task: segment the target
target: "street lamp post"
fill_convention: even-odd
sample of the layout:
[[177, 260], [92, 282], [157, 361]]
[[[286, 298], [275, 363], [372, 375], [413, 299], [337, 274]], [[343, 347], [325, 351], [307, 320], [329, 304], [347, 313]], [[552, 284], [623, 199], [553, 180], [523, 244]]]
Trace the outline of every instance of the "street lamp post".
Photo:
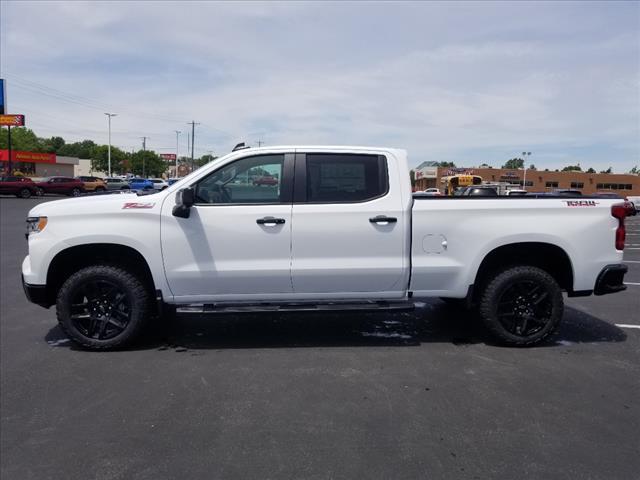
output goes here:
[[106, 116], [108, 116], [108, 176], [111, 177], [111, 117], [116, 116], [118, 115], [114, 113], [105, 113]]
[[178, 178], [178, 166], [179, 146], [179, 136], [181, 133], [181, 131], [175, 131], [176, 135], [176, 150], [175, 169], [175, 173], [174, 178]]
[[530, 157], [531, 153], [532, 152], [522, 152], [523, 160], [524, 174], [523, 185], [523, 189], [526, 190], [526, 180], [527, 168], [526, 164], [527, 160], [527, 157]]

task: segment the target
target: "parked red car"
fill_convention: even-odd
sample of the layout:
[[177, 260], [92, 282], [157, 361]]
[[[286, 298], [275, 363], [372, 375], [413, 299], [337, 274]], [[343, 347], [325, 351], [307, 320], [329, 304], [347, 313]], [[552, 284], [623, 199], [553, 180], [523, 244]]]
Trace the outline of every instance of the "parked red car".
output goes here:
[[41, 193], [46, 193], [61, 194], [73, 196], [78, 196], [85, 191], [84, 184], [81, 180], [69, 177], [56, 176], [58, 177], [51, 177], [43, 181], [34, 183]]
[[35, 183], [29, 177], [13, 176], [9, 176], [0, 178], [0, 194], [4, 194], [15, 195], [21, 198], [28, 198], [39, 193]]
[[253, 185], [258, 185], [256, 186], [263, 185], [274, 186], [278, 184], [278, 179], [272, 176], [266, 175], [265, 176], [259, 177], [255, 179], [254, 178]]

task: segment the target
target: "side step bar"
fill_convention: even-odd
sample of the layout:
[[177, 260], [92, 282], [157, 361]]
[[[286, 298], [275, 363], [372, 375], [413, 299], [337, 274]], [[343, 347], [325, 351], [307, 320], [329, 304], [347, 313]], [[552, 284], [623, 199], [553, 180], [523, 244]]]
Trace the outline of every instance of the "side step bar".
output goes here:
[[411, 311], [415, 309], [414, 303], [407, 301], [361, 301], [357, 302], [305, 303], [237, 303], [223, 302], [211, 304], [176, 304], [177, 313], [194, 313], [199, 314], [222, 313], [246, 313], [269, 312], [294, 312], [313, 311], [320, 312], [327, 311], [331, 312], [348, 311], [369, 311], [373, 312], [382, 311]]

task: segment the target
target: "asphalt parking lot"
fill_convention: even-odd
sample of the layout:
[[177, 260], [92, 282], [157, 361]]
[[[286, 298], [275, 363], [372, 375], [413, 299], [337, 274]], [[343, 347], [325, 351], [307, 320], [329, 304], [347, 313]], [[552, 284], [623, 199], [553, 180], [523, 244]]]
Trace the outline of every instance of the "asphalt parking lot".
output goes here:
[[216, 319], [184, 316], [167, 330], [151, 332], [135, 350], [97, 354], [76, 349], [56, 326], [55, 313], [26, 302], [20, 281], [20, 264], [26, 252], [24, 217], [34, 204], [54, 198], [24, 200], [1, 197], [0, 322], [1, 478], [10, 479], [328, 478], [547, 479], [638, 479], [640, 468], [640, 328], [640, 289], [640, 216], [628, 221], [628, 291], [616, 295], [568, 299], [564, 321], [554, 341], [532, 349], [510, 349], [492, 345], [473, 319], [435, 299], [411, 314], [301, 315], [297, 314], [225, 316]]

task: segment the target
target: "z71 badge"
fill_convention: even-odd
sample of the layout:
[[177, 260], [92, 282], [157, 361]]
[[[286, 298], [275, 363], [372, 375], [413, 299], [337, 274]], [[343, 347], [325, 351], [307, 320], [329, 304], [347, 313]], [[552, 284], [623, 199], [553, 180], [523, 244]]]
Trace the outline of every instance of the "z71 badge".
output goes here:
[[600, 203], [593, 200], [565, 200], [565, 203], [566, 201], [568, 207], [594, 207], [598, 205]]
[[123, 205], [122, 209], [148, 209], [152, 208], [155, 204], [155, 202], [128, 202]]

